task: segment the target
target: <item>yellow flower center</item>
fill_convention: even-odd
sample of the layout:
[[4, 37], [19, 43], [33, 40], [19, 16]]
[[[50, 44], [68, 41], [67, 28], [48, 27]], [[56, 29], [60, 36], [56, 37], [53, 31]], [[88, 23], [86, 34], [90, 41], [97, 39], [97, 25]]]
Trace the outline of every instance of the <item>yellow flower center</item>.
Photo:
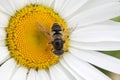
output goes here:
[[28, 68], [43, 69], [49, 68], [52, 65], [56, 64], [59, 60], [60, 57], [56, 56], [53, 52], [53, 47], [51, 43], [50, 43], [52, 40], [52, 36], [47, 34], [48, 33], [52, 33], [51, 29], [54, 23], [58, 23], [64, 31], [63, 32], [64, 37], [63, 40], [65, 40], [64, 48], [64, 51], [67, 51], [68, 47], [68, 45], [69, 39], [65, 36], [68, 32], [65, 21], [52, 9], [42, 5], [31, 5], [33, 4], [29, 5], [16, 12], [15, 15], [10, 18], [9, 24], [7, 28], [6, 29], [7, 34], [6, 45], [7, 45], [10, 52], [11, 57], [13, 57], [17, 62], [19, 64]]

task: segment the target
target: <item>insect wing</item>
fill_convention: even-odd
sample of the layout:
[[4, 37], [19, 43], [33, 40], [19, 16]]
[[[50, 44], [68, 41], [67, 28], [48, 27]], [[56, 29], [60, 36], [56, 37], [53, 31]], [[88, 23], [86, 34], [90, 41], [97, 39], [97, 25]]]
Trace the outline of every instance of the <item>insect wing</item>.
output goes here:
[[44, 35], [51, 38], [51, 34], [49, 32], [43, 25], [38, 22], [36, 22], [36, 26], [39, 28], [42, 33], [44, 33]]

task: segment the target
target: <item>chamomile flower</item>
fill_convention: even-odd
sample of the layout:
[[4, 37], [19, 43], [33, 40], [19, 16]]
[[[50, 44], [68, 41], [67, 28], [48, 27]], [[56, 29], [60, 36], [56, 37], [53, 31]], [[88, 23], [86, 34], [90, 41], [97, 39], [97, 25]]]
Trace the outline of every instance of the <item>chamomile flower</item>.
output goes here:
[[[120, 23], [109, 20], [115, 17], [120, 16], [120, 2], [117, 0], [1, 0], [0, 3], [0, 79], [3, 80], [112, 80], [94, 67], [95, 66], [99, 67], [114, 73], [120, 74], [120, 60], [111, 56], [109, 56], [98, 51], [107, 51], [120, 50]], [[55, 55], [53, 51], [54, 47], [51, 42], [54, 40], [52, 35], [47, 35], [52, 33], [52, 27], [54, 23], [58, 23], [62, 29], [61, 33], [63, 38], [62, 38], [65, 42], [63, 46], [64, 54], [60, 56]], [[42, 28], [39, 27], [42, 26]]]

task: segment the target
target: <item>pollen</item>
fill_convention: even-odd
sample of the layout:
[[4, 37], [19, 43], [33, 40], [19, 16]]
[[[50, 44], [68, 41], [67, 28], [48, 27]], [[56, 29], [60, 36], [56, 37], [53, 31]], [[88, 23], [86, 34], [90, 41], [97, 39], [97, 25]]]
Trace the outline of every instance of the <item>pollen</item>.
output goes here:
[[[60, 57], [55, 55], [53, 52], [53, 47], [50, 42], [52, 41], [52, 36], [47, 34], [48, 33], [52, 34], [51, 33], [52, 30], [51, 29], [53, 24], [56, 23], [57, 23], [62, 27], [63, 31], [64, 38], [63, 38], [65, 41], [64, 47], [64, 51], [67, 51], [68, 49], [68, 44], [69, 40], [66, 34], [68, 33], [66, 22], [61, 17], [58, 13], [57, 13], [51, 8], [41, 5], [36, 5], [30, 4], [32, 5], [28, 5], [23, 8], [19, 10], [10, 18], [9, 23], [6, 29], [7, 35], [6, 41], [6, 45], [7, 45], [10, 52], [10, 56], [14, 58], [16, 62], [22, 66], [29, 68], [40, 69], [46, 69], [53, 65], [57, 64], [59, 61]], [[40, 27], [38, 24], [42, 25], [42, 28], [38, 28]]]

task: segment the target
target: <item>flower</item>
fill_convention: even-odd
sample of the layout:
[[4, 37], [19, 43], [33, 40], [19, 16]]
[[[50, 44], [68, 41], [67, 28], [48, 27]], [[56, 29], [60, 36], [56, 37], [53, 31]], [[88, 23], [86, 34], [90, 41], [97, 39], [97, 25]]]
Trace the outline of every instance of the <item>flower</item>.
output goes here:
[[[94, 65], [114, 73], [120, 74], [120, 60], [111, 56], [109, 56], [98, 51], [107, 51], [120, 50], [120, 23], [109, 20], [115, 17], [120, 16], [120, 2], [117, 0], [19, 0], [21, 1], [15, 0], [1, 0], [0, 3], [0, 52], [1, 50], [0, 57], [0, 75], [1, 75], [0, 79], [5, 80], [57, 80], [99, 80], [111, 80], [111, 79], [98, 70], [92, 65]], [[65, 42], [63, 49], [65, 50], [64, 54], [60, 56], [56, 56], [52, 50], [53, 46], [49, 42], [52, 36], [47, 34], [51, 32], [51, 27], [54, 23], [58, 23], [64, 30], [62, 32]]]

